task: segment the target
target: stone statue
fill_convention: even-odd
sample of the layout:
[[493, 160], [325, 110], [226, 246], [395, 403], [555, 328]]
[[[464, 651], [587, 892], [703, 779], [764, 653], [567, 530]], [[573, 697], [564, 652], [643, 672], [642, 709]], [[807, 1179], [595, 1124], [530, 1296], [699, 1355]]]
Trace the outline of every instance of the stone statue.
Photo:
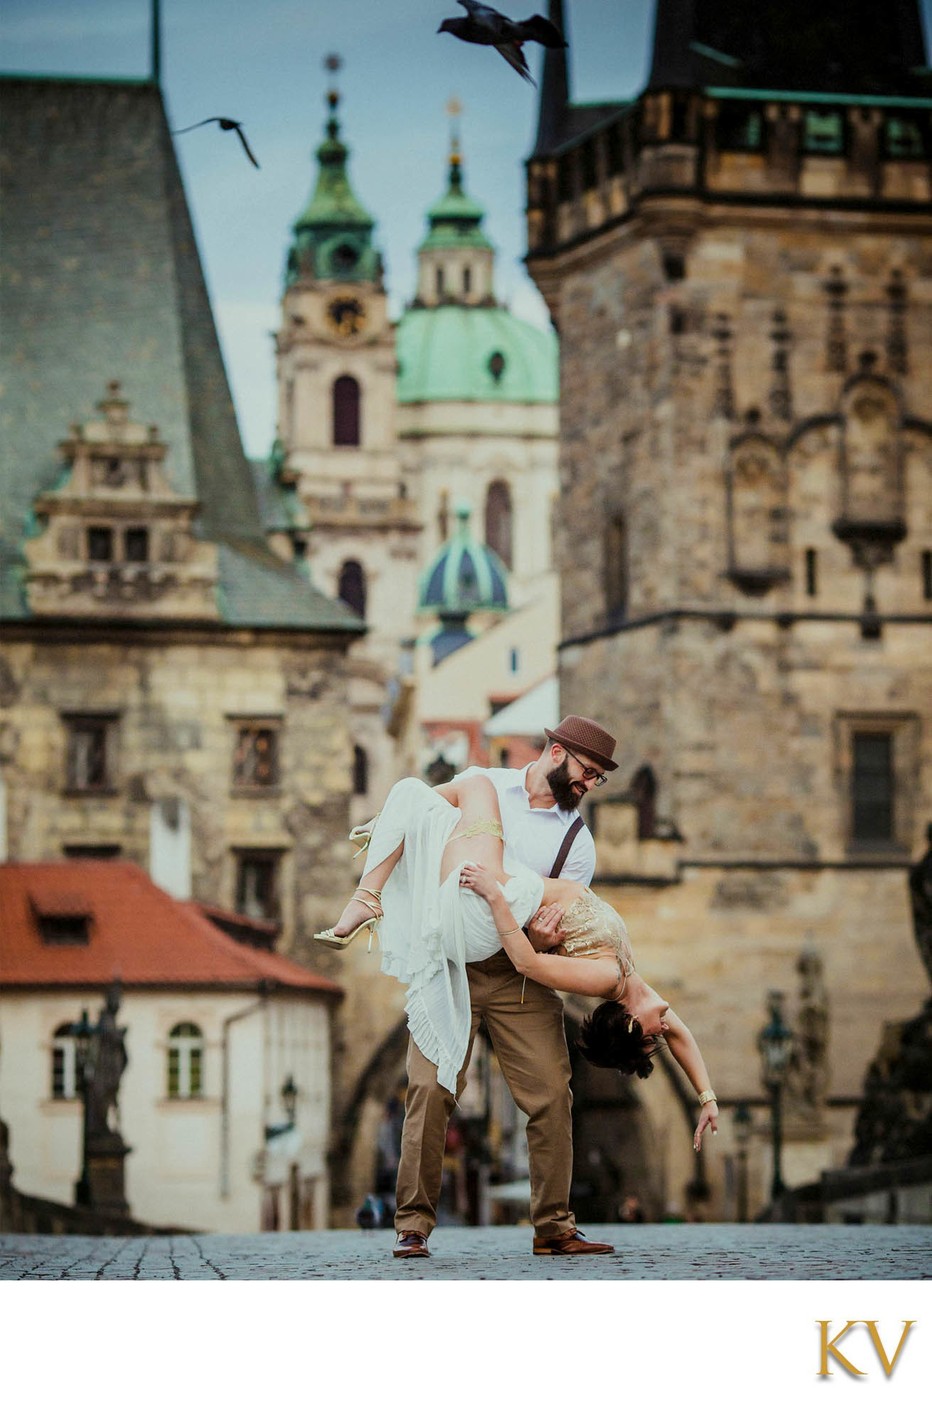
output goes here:
[[797, 962], [797, 970], [800, 976], [800, 1003], [795, 1024], [793, 1051], [788, 1080], [790, 1100], [804, 1115], [815, 1116], [824, 1104], [828, 1083], [829, 1010], [821, 957], [816, 950], [809, 948], [802, 952]]
[[[880, 1048], [868, 1070], [855, 1129], [855, 1144], [847, 1162], [852, 1166], [869, 1166], [932, 1155], [932, 996], [924, 1004], [921, 1012], [910, 1020], [886, 1023]], [[927, 824], [928, 851], [907, 873], [916, 945], [927, 973], [932, 979], [932, 824]]]
[[116, 1016], [121, 1000], [121, 991], [118, 983], [114, 982], [108, 992], [105, 1005], [94, 1028], [85, 1071], [86, 1126], [88, 1143], [105, 1139], [120, 1139], [115, 1124], [119, 1084], [128, 1061], [124, 1038], [127, 1030], [116, 1025]]
[[916, 944], [927, 973], [932, 981], [932, 822], [926, 826], [928, 848], [925, 854], [909, 871], [909, 886]]

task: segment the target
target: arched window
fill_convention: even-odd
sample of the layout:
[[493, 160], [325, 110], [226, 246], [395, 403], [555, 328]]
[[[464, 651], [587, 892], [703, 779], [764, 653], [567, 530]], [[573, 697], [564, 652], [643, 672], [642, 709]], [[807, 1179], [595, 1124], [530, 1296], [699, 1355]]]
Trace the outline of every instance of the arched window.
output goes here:
[[334, 446], [355, 447], [360, 445], [361, 409], [361, 395], [359, 383], [350, 375], [342, 375], [335, 380], [332, 391], [333, 441]]
[[169, 1034], [167, 1094], [170, 1099], [187, 1099], [200, 1097], [203, 1093], [203, 1035], [199, 1027], [189, 1022], [182, 1022], [173, 1027]]
[[52, 1053], [52, 1066], [51, 1095], [53, 1099], [75, 1099], [78, 1093], [76, 1042], [71, 1032], [71, 1024], [64, 1024], [55, 1029]]
[[511, 568], [513, 561], [512, 534], [512, 502], [509, 484], [503, 480], [497, 480], [489, 485], [486, 496], [485, 517], [485, 543], [499, 556], [506, 567]]
[[624, 620], [628, 610], [629, 588], [628, 542], [626, 519], [620, 514], [615, 514], [606, 522], [604, 536], [604, 561], [603, 576], [606, 614], [610, 622], [616, 623]]
[[353, 793], [357, 795], [364, 795], [368, 793], [369, 771], [368, 756], [366, 750], [358, 744], [353, 747]]
[[365, 573], [361, 563], [355, 560], [347, 560], [340, 569], [338, 588], [338, 597], [361, 617], [365, 617], [367, 592]]
[[656, 775], [648, 763], [641, 766], [632, 778], [630, 789], [637, 807], [638, 821], [638, 836], [640, 840], [654, 838], [656, 826], [656, 814], [657, 782]]

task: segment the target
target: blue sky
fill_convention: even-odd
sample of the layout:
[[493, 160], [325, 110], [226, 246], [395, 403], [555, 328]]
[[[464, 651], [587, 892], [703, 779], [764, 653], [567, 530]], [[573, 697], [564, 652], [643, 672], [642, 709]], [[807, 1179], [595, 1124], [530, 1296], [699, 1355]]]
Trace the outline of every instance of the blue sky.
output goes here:
[[[258, 172], [247, 163], [235, 135], [211, 125], [175, 139], [247, 451], [265, 455], [274, 434], [274, 372], [271, 334], [278, 322], [283, 267], [293, 222], [307, 201], [316, 170], [313, 154], [322, 136], [329, 78], [322, 64], [335, 51], [345, 62], [336, 82], [342, 93], [343, 134], [351, 149], [350, 173], [357, 194], [377, 220], [376, 240], [385, 257], [393, 315], [414, 295], [416, 247], [424, 234], [424, 212], [444, 189], [450, 136], [446, 105], [454, 95], [463, 106], [459, 122], [468, 191], [487, 208], [487, 231], [498, 248], [498, 294], [519, 315], [543, 325], [547, 311], [524, 271], [524, 164], [535, 132], [537, 92], [493, 53], [436, 33], [441, 19], [461, 12], [455, 0], [266, 0], [248, 6], [235, 0], [162, 0], [162, 84], [173, 129], [219, 113], [240, 120], [261, 165]], [[108, 77], [141, 77], [149, 72], [150, 0], [4, 0], [0, 15], [0, 62], [4, 71]], [[582, 101], [630, 98], [647, 78], [655, 0], [566, 0], [572, 98]], [[547, 6], [512, 2], [499, 7], [518, 16]], [[541, 50], [528, 46], [532, 72], [538, 76]], [[922, 0], [929, 33], [932, 0]]]

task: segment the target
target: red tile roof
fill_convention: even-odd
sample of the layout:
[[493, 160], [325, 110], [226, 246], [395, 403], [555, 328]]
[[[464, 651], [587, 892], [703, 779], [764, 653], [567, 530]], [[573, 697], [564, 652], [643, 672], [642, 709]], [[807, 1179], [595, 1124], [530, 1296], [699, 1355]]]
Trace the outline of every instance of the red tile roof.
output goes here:
[[[258, 989], [261, 983], [289, 990], [342, 996], [342, 989], [332, 981], [276, 953], [237, 944], [207, 919], [197, 904], [177, 900], [156, 886], [141, 868], [127, 861], [79, 861], [0, 864], [0, 987], [106, 986], [117, 976], [125, 987]], [[40, 916], [90, 917], [88, 942], [81, 945], [48, 945], [43, 939]]]

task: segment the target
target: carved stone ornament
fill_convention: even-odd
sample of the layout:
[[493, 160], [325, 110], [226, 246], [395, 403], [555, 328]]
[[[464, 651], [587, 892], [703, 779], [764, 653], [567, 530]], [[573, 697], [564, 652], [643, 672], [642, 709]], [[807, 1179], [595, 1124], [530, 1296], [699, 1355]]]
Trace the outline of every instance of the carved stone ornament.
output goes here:
[[179, 619], [216, 620], [219, 615], [216, 596], [218, 555], [216, 545], [196, 538], [191, 527], [198, 502], [174, 492], [165, 469], [167, 446], [159, 440], [157, 427], [130, 421], [128, 402], [121, 397], [119, 381], [110, 381], [105, 398], [98, 404], [99, 417], [73, 425], [69, 436], [58, 448], [67, 473], [60, 486], [35, 498], [34, 511], [43, 530], [25, 544], [27, 564], [26, 587], [30, 610], [36, 616], [129, 618], [140, 616]]

